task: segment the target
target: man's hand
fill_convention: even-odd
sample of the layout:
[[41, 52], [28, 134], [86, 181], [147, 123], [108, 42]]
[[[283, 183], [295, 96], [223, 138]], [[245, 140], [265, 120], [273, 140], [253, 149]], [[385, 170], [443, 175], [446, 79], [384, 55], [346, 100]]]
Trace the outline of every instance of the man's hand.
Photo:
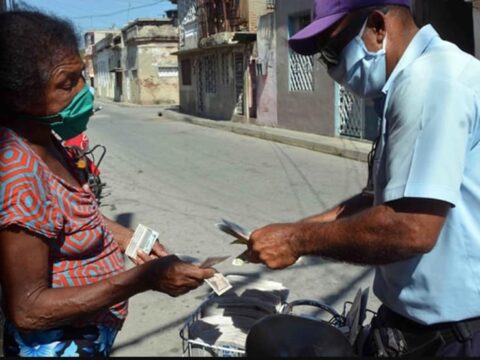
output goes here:
[[299, 251], [298, 236], [298, 228], [302, 225], [290, 223], [292, 224], [272, 224], [256, 230], [251, 234], [248, 246], [250, 251], [249, 256], [251, 262], [261, 262], [271, 269], [282, 269], [292, 265], [296, 262], [301, 255]]
[[151, 261], [143, 266], [149, 266], [148, 276], [146, 280], [150, 289], [168, 294], [173, 297], [182, 295], [202, 285], [204, 280], [212, 277], [216, 271], [212, 268], [200, 268], [192, 264], [184, 262], [174, 255], [171, 255]]

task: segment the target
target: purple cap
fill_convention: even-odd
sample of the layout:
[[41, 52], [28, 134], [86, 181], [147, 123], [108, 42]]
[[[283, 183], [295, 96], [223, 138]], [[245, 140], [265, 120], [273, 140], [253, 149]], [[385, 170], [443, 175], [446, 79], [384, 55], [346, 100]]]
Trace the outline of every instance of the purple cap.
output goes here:
[[374, 6], [391, 5], [397, 5], [410, 7], [412, 0], [315, 0], [314, 17], [313, 22], [293, 36], [289, 41], [289, 46], [296, 52], [303, 55], [312, 55], [319, 51], [316, 42], [316, 36], [323, 32], [350, 12], [357, 9]]

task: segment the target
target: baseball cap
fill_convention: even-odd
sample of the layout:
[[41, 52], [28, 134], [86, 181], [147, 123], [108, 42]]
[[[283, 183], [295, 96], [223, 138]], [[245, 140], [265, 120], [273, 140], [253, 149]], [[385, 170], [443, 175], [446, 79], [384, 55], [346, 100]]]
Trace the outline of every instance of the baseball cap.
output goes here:
[[350, 12], [357, 9], [374, 6], [395, 5], [411, 7], [411, 0], [315, 0], [313, 21], [306, 27], [295, 34], [289, 41], [289, 47], [296, 52], [303, 55], [312, 55], [319, 51], [316, 41], [316, 36], [320, 34], [342, 18]]

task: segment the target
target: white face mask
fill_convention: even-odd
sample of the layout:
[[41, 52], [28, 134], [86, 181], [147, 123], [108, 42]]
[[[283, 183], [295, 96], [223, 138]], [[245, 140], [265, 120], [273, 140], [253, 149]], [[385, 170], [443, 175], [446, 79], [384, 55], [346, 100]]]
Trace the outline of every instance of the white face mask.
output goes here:
[[386, 83], [386, 56], [385, 52], [386, 46], [386, 35], [384, 39], [382, 49], [377, 52], [370, 52], [366, 47], [362, 39], [367, 24], [367, 20], [361, 30], [359, 35], [354, 38], [343, 50], [340, 56], [340, 61], [336, 66], [329, 67], [328, 72], [332, 78], [355, 94], [362, 97], [371, 98], [377, 97], [383, 93], [381, 91]]

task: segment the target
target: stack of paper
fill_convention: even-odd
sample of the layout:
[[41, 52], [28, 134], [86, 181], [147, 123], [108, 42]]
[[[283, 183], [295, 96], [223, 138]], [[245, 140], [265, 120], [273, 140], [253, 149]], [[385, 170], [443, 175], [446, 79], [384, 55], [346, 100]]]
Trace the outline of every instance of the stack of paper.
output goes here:
[[210, 299], [201, 309], [199, 319], [192, 324], [189, 329], [189, 338], [213, 346], [233, 346], [243, 350], [248, 332], [255, 322], [264, 317], [277, 313], [286, 300], [289, 292], [281, 283], [271, 281], [255, 279], [246, 276], [234, 275], [226, 276], [233, 288], [222, 296]]

